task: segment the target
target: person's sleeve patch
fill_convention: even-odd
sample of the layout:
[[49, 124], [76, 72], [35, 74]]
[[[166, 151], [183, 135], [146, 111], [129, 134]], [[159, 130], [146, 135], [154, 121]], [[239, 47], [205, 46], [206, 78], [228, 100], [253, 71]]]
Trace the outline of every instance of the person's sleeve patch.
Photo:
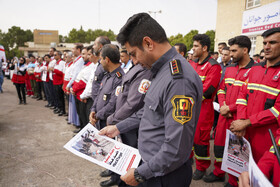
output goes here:
[[176, 95], [171, 99], [172, 107], [173, 105], [172, 115], [173, 119], [177, 122], [183, 125], [187, 122], [191, 120], [192, 116], [192, 112], [194, 104], [194, 101], [192, 97], [188, 97], [184, 95]]

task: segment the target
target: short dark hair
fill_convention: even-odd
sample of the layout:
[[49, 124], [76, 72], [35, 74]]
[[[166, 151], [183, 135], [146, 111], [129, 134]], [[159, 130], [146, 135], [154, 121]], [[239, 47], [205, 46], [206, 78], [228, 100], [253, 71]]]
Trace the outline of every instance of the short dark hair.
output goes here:
[[224, 42], [220, 42], [219, 44], [218, 42], [218, 46], [223, 45], [225, 47], [228, 45]]
[[32, 54], [27, 55], [29, 56], [29, 58], [33, 57], [34, 58], [36, 57]]
[[213, 56], [211, 55], [214, 55], [214, 52], [210, 51], [209, 54], [209, 55]]
[[139, 49], [143, 49], [142, 43], [145, 36], [149, 37], [154, 41], [158, 43], [163, 43], [168, 41], [166, 34], [164, 30], [158, 22], [152, 18], [149, 14], [145, 13], [138, 13], [129, 18], [125, 25], [122, 27], [118, 35], [117, 36], [117, 41], [123, 45], [128, 42], [130, 46], [135, 46], [139, 48]]
[[260, 54], [264, 52], [264, 50], [263, 48], [260, 52]]
[[237, 36], [228, 40], [228, 44], [231, 46], [236, 44], [237, 45], [240, 47], [245, 48], [249, 49], [248, 50], [248, 54], [250, 52], [251, 46], [251, 39], [250, 41], [249, 37], [242, 35], [238, 36]]
[[110, 39], [106, 36], [99, 36], [99, 41], [98, 41], [102, 46], [103, 44], [103, 46], [107, 44], [111, 44], [111, 43]]
[[260, 57], [260, 55], [258, 54], [254, 54], [253, 57]]
[[218, 55], [220, 54], [216, 51], [214, 52], [212, 53]]
[[45, 54], [43, 58], [47, 57], [46, 56], [50, 58], [52, 57], [48, 54]]
[[91, 45], [87, 47], [87, 51], [92, 50], [93, 45]]
[[229, 52], [230, 48], [226, 46], [227, 47], [225, 47], [221, 50], [228, 50]]
[[211, 43], [209, 36], [205, 34], [198, 34], [194, 36], [193, 37], [193, 41], [197, 41], [203, 46], [201, 47], [207, 46], [207, 52], [209, 52]]
[[265, 38], [275, 33], [280, 32], [280, 28], [278, 26], [277, 28], [273, 28], [265, 31], [261, 36]]
[[109, 58], [111, 62], [115, 64], [119, 63], [120, 59], [120, 55], [119, 51], [115, 45], [111, 44], [107, 44], [103, 46], [101, 51], [102, 57], [104, 60], [107, 56]]
[[54, 47], [49, 48], [54, 50], [52, 51], [56, 51], [56, 48]]
[[83, 44], [79, 43], [75, 43], [75, 47], [76, 49], [80, 49], [80, 51], [81, 53], [83, 46], [84, 48]]
[[177, 43], [173, 46], [178, 46], [179, 47], [179, 51], [181, 53], [182, 52], [184, 53], [184, 57], [185, 56], [187, 52], [187, 48], [185, 44], [183, 43]]

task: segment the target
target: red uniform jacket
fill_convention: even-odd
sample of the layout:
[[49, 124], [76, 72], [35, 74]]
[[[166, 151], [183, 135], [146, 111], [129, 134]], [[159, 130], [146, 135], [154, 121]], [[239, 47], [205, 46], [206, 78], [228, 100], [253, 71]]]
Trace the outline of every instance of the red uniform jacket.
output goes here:
[[279, 62], [273, 66], [267, 68], [266, 62], [256, 64], [252, 67], [248, 77], [248, 82], [243, 85], [239, 94], [238, 98], [236, 102], [237, 106], [237, 119], [250, 119], [251, 125], [246, 130], [246, 134], [245, 136], [249, 141], [251, 143], [253, 156], [257, 163], [266, 150], [268, 150], [271, 144], [270, 136], [268, 132], [269, 127], [271, 129], [274, 135], [279, 127], [277, 122], [279, 114], [280, 108], [280, 96], [279, 98], [280, 86], [279, 82], [280, 80], [280, 62]]
[[[63, 78], [64, 74], [63, 73], [63, 67], [65, 62], [60, 59], [60, 60], [57, 61], [55, 67], [54, 66], [53, 77], [53, 85], [62, 85], [63, 83]], [[62, 62], [64, 63], [61, 63]]]
[[[85, 89], [87, 82], [84, 82], [82, 79], [77, 82], [76, 80], [75, 80], [72, 85], [72, 88], [75, 93], [78, 100], [82, 100], [80, 98], [80, 96], [83, 92]], [[89, 66], [92, 62], [88, 62], [85, 66]]]
[[[200, 115], [198, 123], [198, 125], [201, 123], [206, 123], [210, 125], [206, 127], [210, 129], [211, 129], [213, 124], [214, 118], [213, 100], [216, 94], [217, 89], [220, 81], [221, 73], [221, 67], [216, 60], [214, 60], [209, 54], [208, 57], [200, 64], [198, 64], [198, 59], [194, 60], [195, 61], [190, 61], [190, 63], [195, 70], [197, 72], [201, 79], [203, 84], [203, 98]], [[209, 129], [205, 129], [203, 130], [207, 130]]]
[[[230, 65], [226, 67], [225, 74], [224, 78], [220, 84], [220, 85], [219, 89], [217, 93], [220, 106], [224, 106], [224, 101], [229, 107], [230, 111], [233, 116], [233, 118], [232, 118], [228, 121], [229, 125], [233, 119], [237, 119], [237, 108], [236, 101], [240, 90], [242, 86], [248, 78], [249, 71], [250, 71], [252, 66], [254, 65], [254, 62], [251, 58], [251, 60], [247, 65], [246, 67], [239, 69], [238, 63], [235, 63]], [[220, 116], [219, 117], [225, 118], [226, 117]]]

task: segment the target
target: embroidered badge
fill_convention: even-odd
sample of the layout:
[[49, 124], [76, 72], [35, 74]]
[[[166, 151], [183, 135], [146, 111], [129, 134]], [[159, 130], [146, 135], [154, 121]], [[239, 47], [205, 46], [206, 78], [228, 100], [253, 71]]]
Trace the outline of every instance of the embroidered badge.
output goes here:
[[194, 101], [192, 97], [188, 97], [183, 95], [176, 95], [171, 99], [172, 107], [173, 105], [172, 115], [173, 119], [177, 122], [178, 122], [183, 125], [187, 122], [191, 120], [192, 116], [192, 111], [194, 103]]
[[140, 84], [138, 89], [139, 93], [144, 94], [146, 93], [151, 84], [151, 81], [147, 80], [148, 79], [143, 79]]
[[115, 95], [118, 96], [122, 91], [122, 86], [118, 86], [115, 91]]
[[172, 75], [181, 74], [181, 65], [179, 60], [177, 61], [178, 60], [174, 60], [170, 62], [169, 61]]

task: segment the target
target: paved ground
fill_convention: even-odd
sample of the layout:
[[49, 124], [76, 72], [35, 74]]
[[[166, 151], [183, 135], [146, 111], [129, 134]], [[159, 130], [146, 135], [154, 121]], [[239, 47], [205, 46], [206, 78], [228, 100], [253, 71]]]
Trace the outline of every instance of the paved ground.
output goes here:
[[[27, 100], [27, 105], [18, 105], [18, 101], [15, 88], [9, 80], [5, 79], [3, 87], [5, 92], [0, 95], [0, 186], [7, 187], [22, 186], [26, 186], [30, 187], [35, 186], [47, 186], [88, 187], [99, 187], [99, 182], [103, 180], [99, 175], [102, 170], [102, 168], [86, 160], [82, 159], [67, 151], [63, 147], [73, 136], [72, 132], [76, 128], [67, 124], [64, 117], [55, 116], [50, 109], [43, 107], [47, 103], [43, 101], [37, 101], [28, 97]], [[192, 181], [192, 187], [200, 187], [223, 186], [223, 183], [206, 184], [202, 181]], [[211, 171], [213, 166], [210, 167], [209, 171]]]

